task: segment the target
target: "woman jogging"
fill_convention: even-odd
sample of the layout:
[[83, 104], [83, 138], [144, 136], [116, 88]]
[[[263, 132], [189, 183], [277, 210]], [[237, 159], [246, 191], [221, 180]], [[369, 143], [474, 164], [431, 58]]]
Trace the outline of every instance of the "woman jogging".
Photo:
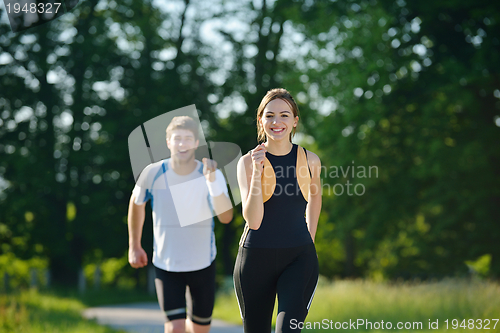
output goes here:
[[276, 333], [287, 332], [297, 332], [297, 323], [304, 321], [313, 298], [318, 278], [318, 263], [314, 243], [314, 239], [321, 207], [320, 173], [321, 165], [318, 156], [292, 143], [291, 139], [298, 124], [298, 107], [290, 93], [283, 88], [269, 90], [259, 105], [257, 113], [258, 138], [260, 142], [265, 141], [240, 159], [238, 166], [238, 178], [242, 199], [243, 216], [246, 222], [245, 229], [242, 236], [234, 271], [235, 288], [245, 333], [271, 333], [272, 316], [276, 295], [278, 296], [278, 314], [276, 322]]

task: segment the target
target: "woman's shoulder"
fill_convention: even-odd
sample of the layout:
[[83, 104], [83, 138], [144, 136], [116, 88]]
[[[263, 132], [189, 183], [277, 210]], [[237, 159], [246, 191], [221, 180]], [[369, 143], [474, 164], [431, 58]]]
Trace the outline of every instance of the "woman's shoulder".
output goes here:
[[251, 150], [241, 157], [240, 158], [238, 164], [242, 164], [246, 166], [252, 165], [251, 164], [251, 154], [250, 156]]
[[307, 156], [307, 159], [310, 165], [321, 165], [321, 163], [320, 159], [317, 154], [314, 153], [304, 148], [306, 152]]
[[246, 161], [251, 160], [251, 151], [248, 151], [246, 154], [240, 157], [240, 161]]

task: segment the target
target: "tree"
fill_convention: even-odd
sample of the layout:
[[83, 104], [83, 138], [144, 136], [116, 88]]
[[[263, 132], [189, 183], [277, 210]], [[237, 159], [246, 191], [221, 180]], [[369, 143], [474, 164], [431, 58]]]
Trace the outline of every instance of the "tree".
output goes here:
[[[333, 195], [325, 208], [336, 233], [334, 237], [344, 241], [344, 275], [401, 276], [420, 275], [429, 276], [465, 272], [464, 261], [489, 253], [496, 259], [499, 254], [494, 246], [499, 233], [493, 221], [498, 220], [498, 187], [487, 184], [498, 184], [498, 149], [489, 145], [499, 134], [495, 119], [495, 84], [498, 80], [498, 30], [497, 5], [473, 2], [417, 3], [407, 4], [403, 1], [366, 1], [335, 3], [318, 1], [301, 13], [296, 13], [295, 22], [315, 45], [307, 55], [308, 65], [303, 89], [310, 97], [310, 108], [320, 114], [314, 122], [316, 143], [323, 154], [323, 163], [330, 167], [343, 166], [378, 166], [379, 178], [361, 178], [351, 174], [324, 180], [330, 184], [347, 185], [347, 181], [364, 185], [367, 191], [362, 195]], [[331, 273], [342, 274], [342, 268], [338, 266]], [[493, 271], [498, 273], [498, 265], [494, 264]], [[305, 24], [315, 17], [314, 24]]]

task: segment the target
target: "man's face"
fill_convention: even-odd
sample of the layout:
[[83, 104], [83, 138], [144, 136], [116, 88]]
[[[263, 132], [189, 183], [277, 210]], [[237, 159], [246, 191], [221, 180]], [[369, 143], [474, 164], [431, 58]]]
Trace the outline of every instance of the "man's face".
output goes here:
[[172, 130], [169, 138], [167, 138], [167, 146], [171, 152], [172, 158], [179, 161], [183, 162], [187, 162], [194, 158], [194, 151], [198, 148], [199, 141], [194, 139], [195, 137], [192, 131], [184, 129], [176, 129]]

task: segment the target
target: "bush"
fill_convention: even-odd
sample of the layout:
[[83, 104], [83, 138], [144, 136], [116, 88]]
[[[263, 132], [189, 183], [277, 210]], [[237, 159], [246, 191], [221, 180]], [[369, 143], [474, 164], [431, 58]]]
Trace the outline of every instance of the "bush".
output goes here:
[[0, 256], [0, 289], [5, 291], [11, 289], [27, 288], [31, 286], [38, 286], [43, 287], [47, 286], [49, 282], [48, 271], [48, 261], [46, 258], [36, 257], [26, 260], [19, 259], [12, 253], [7, 253]]
[[[99, 285], [105, 287], [114, 286], [125, 289], [131, 289], [135, 288], [137, 283], [131, 272], [128, 262], [127, 255], [120, 258], [110, 258], [102, 260], [100, 264], [95, 263], [91, 263], [84, 265], [84, 274], [87, 281], [92, 281], [93, 285], [97, 284], [96, 277], [99, 273], [100, 278]], [[99, 266], [99, 272], [95, 272]]]

